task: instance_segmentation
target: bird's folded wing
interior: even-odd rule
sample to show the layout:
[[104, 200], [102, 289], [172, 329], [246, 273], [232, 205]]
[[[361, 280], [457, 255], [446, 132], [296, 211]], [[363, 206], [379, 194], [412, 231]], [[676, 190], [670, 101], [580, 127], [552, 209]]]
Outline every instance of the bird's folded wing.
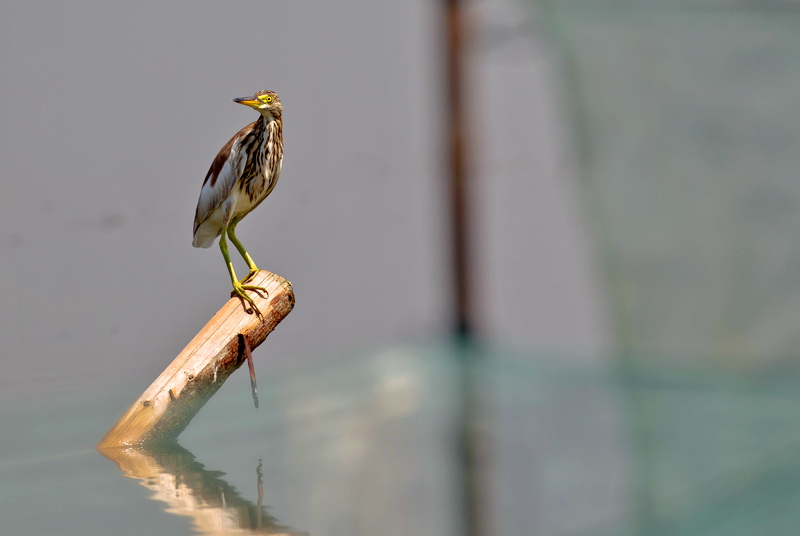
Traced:
[[214, 159], [203, 184], [196, 209], [193, 232], [195, 233], [203, 222], [228, 196], [241, 173], [247, 155], [239, 150], [238, 140], [242, 132], [232, 138]]

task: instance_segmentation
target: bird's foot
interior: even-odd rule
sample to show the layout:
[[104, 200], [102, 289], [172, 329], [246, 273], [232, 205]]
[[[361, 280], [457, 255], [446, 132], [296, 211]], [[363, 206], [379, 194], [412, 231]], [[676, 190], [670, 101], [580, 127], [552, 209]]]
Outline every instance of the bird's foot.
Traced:
[[267, 296], [269, 295], [267, 291], [264, 287], [249, 285], [243, 285], [237, 281], [237, 283], [233, 285], [233, 290], [231, 293], [231, 297], [237, 296], [245, 302], [249, 303], [252, 308], [248, 309], [245, 305], [245, 310], [251, 315], [254, 311], [258, 316], [262, 316], [260, 311], [252, 298], [244, 291], [248, 290], [262, 292]]
[[260, 270], [257, 268], [251, 268], [247, 276], [243, 278], [240, 282], [240, 283], [244, 284], [250, 281], [258, 274]]

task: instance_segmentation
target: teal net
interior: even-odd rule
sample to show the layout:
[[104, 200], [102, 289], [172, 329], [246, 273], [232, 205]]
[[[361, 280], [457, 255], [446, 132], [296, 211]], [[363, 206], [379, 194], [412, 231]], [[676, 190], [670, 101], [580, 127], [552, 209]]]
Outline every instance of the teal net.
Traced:
[[721, 367], [768, 366], [796, 361], [800, 339], [800, 179], [800, 34], [797, 30], [800, 3], [686, 2], [562, 2], [542, 3], [549, 32], [559, 51], [565, 109], [572, 126], [586, 192], [586, 203], [605, 262], [620, 349], [627, 355], [702, 360]]

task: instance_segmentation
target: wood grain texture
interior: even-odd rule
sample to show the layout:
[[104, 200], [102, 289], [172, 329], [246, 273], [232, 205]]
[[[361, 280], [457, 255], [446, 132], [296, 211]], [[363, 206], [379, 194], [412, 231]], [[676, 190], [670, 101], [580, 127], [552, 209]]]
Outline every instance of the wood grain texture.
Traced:
[[294, 296], [290, 282], [268, 271], [260, 271], [249, 284], [266, 287], [268, 293], [249, 291], [262, 314], [247, 313], [241, 299], [233, 298], [227, 302], [144, 392], [111, 429], [98, 445], [99, 449], [145, 445], [174, 439], [184, 430], [191, 420], [231, 374], [244, 362], [244, 352], [239, 350], [238, 334], [243, 334], [255, 349], [294, 307]]

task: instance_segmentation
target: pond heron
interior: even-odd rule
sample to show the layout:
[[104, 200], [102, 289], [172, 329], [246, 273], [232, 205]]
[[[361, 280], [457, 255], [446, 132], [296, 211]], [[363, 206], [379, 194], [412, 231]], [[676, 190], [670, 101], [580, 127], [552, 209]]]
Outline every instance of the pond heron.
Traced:
[[[210, 247], [218, 235], [220, 248], [228, 269], [233, 287], [232, 295], [237, 295], [251, 305], [254, 311], [259, 312], [253, 300], [245, 291], [250, 290], [266, 292], [265, 288], [246, 284], [260, 271], [235, 234], [236, 225], [271, 193], [277, 182], [281, 171], [283, 158], [282, 105], [278, 95], [273, 91], [262, 90], [249, 97], [237, 98], [233, 102], [249, 106], [259, 112], [260, 117], [237, 132], [222, 148], [212, 162], [202, 187], [195, 213], [193, 246], [206, 248]], [[240, 281], [237, 277], [228, 252], [226, 234], [249, 267], [249, 274]]]

